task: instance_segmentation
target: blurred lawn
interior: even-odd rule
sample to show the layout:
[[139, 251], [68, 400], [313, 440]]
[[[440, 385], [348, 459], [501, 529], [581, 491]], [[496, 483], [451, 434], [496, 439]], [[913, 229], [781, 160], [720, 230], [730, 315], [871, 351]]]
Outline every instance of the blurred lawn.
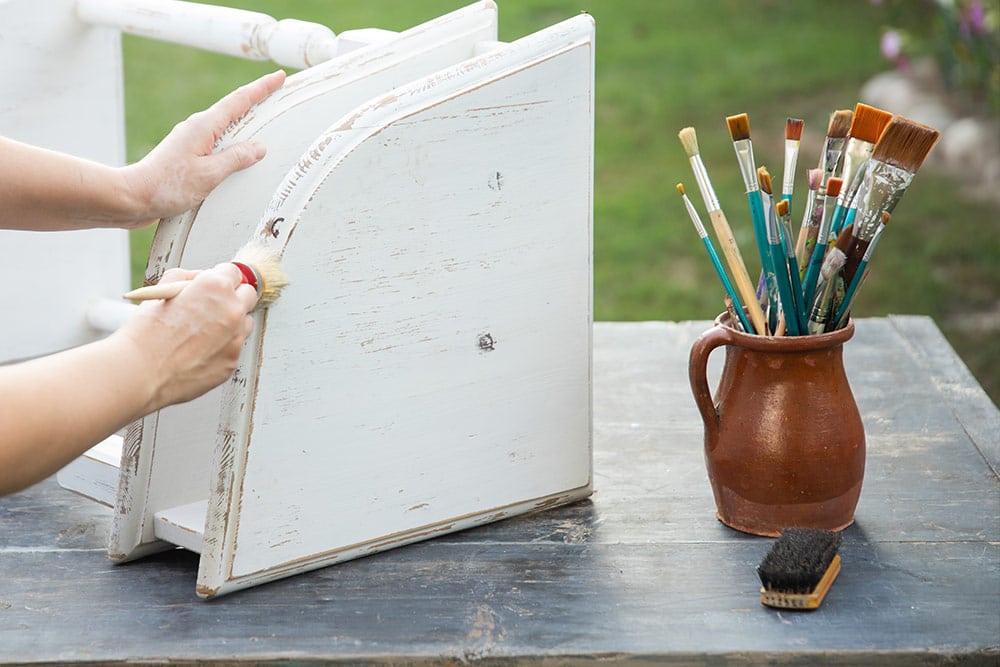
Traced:
[[[815, 166], [831, 111], [854, 106], [865, 80], [886, 68], [877, 49], [884, 11], [867, 0], [842, 0], [836, 3], [760, 0], [500, 0], [500, 39], [512, 40], [585, 10], [593, 14], [597, 24], [596, 180], [595, 199], [595, 318], [599, 320], [710, 319], [721, 310], [721, 289], [673, 186], [683, 181], [699, 209], [703, 206], [676, 132], [688, 125], [696, 126], [702, 155], [753, 275], [754, 242], [739, 172], [724, 119], [727, 115], [748, 112], [758, 165], [767, 165], [777, 185], [780, 181], [785, 117], [792, 116], [806, 120], [796, 190], [804, 194], [805, 169]], [[896, 210], [892, 226], [872, 263], [873, 272], [860, 295], [854, 314], [868, 316], [898, 313], [931, 315], [996, 402], [1000, 402], [1000, 345], [988, 341], [998, 330], [979, 332], [967, 325], [973, 314], [996, 310], [1000, 289], [1000, 221], [995, 207], [962, 201], [953, 182], [925, 166]], [[273, 69], [270, 63], [250, 62], [126, 36], [125, 44], [128, 159], [137, 160], [178, 122], [244, 82]], [[231, 0], [222, 4], [325, 24], [337, 31], [368, 26], [400, 30], [464, 5], [463, 0], [380, 0], [373, 2]], [[151, 229], [133, 236], [133, 276], [141, 280]], [[912, 16], [910, 30], [921, 31], [920, 16]], [[802, 210], [792, 213], [797, 226]]]

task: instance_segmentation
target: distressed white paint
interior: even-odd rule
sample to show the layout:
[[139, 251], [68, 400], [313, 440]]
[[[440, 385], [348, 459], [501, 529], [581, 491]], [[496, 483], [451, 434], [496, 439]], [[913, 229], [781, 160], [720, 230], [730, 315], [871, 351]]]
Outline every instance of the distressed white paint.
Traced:
[[[72, 0], [0, 0], [0, 135], [112, 165], [125, 163], [120, 39], [118, 31], [84, 24], [75, 19]], [[88, 306], [95, 300], [119, 296], [129, 286], [129, 252], [127, 231], [109, 229], [53, 233], [0, 231], [0, 283], [10, 286], [31, 283], [32, 289], [5, 289], [0, 292], [0, 312], [4, 313], [0, 334], [0, 361], [33, 357], [91, 341], [106, 333], [88, 325]]]
[[260, 314], [231, 382], [196, 401], [166, 409], [130, 426], [124, 440], [109, 554], [117, 560], [132, 559], [176, 544], [201, 553], [197, 591], [208, 597], [482, 523], [584, 497], [591, 492], [591, 394], [593, 110], [593, 22], [583, 15], [507, 45], [496, 42], [496, 7], [484, 1], [300, 73], [229, 131], [220, 146], [252, 137], [270, 146], [265, 161], [225, 182], [199, 209], [159, 225], [146, 276], [154, 281], [170, 266], [204, 266], [229, 259], [248, 238], [262, 238], [279, 250], [293, 283], [272, 308]]
[[158, 539], [177, 545], [196, 553], [200, 553], [202, 549], [205, 520], [207, 509], [207, 500], [200, 501], [158, 512], [154, 515], [155, 534]]
[[295, 282], [259, 320], [233, 381], [226, 386], [214, 470], [198, 584], [199, 595], [210, 596], [590, 493], [590, 423], [591, 237], [593, 23], [584, 15], [380, 97], [340, 120], [314, 144], [309, 157], [279, 188], [261, 232], [275, 216], [285, 220], [272, 244], [284, 248], [283, 262]]
[[[492, 2], [479, 2], [401, 33], [391, 41], [362, 48], [290, 77], [285, 86], [245, 117], [221, 139], [220, 148], [251, 137], [268, 145], [268, 154], [261, 163], [228, 179], [195, 211], [159, 223], [147, 267], [147, 280], [154, 283], [166, 269], [180, 265], [195, 268], [230, 260], [255, 229], [277, 184], [303, 157], [303, 152], [332, 121], [373, 97], [471, 57], [477, 43], [496, 38], [496, 5]], [[150, 415], [132, 430], [126, 446], [120, 494], [112, 527], [110, 551], [114, 559], [128, 560], [168, 546], [155, 539], [153, 520], [154, 513], [205, 498], [212, 480], [210, 462], [220, 411], [220, 388], [196, 400]]]

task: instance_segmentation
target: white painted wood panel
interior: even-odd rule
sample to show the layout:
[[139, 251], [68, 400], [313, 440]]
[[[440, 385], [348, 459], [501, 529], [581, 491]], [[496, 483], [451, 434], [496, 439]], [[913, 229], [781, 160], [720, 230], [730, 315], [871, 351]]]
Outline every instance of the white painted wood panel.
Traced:
[[154, 530], [157, 538], [199, 554], [202, 549], [207, 503], [207, 499], [157, 512], [154, 516]]
[[[198, 209], [159, 223], [147, 267], [147, 280], [154, 283], [167, 268], [180, 265], [193, 268], [209, 266], [231, 259], [255, 229], [276, 186], [290, 169], [309, 162], [304, 150], [331, 122], [370, 98], [470, 57], [479, 42], [496, 39], [496, 5], [489, 1], [473, 4], [401, 33], [390, 41], [362, 48], [290, 77], [286, 85], [230, 129], [220, 141], [220, 148], [245, 139], [259, 140], [269, 147], [267, 157], [251, 169], [234, 175], [214, 191]], [[155, 512], [207, 498], [212, 477], [209, 467], [221, 407], [218, 388], [198, 399], [149, 416], [133, 429], [126, 445], [121, 488], [112, 529], [110, 551], [115, 560], [128, 560], [170, 546], [157, 542], [152, 519]]]
[[273, 231], [268, 222], [283, 219], [270, 242], [281, 249], [293, 283], [276, 305], [257, 315], [258, 327], [245, 349], [236, 376], [224, 389], [227, 412], [222, 418], [199, 577], [198, 594], [209, 596], [590, 493], [590, 398], [593, 22], [583, 15], [377, 98], [332, 126], [280, 188], [259, 234]]

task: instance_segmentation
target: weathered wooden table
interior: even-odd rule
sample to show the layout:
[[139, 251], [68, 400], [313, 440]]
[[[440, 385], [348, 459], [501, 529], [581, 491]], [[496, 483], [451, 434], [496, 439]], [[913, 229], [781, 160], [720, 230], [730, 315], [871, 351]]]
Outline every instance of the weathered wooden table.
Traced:
[[197, 556], [178, 550], [126, 565], [111, 565], [105, 554], [110, 510], [60, 489], [52, 479], [0, 501], [0, 662], [166, 661], [412, 663], [536, 660], [555, 665], [580, 659], [685, 664], [999, 664], [1000, 644], [1000, 414], [930, 320], [921, 316], [862, 320], [845, 350], [846, 367], [867, 427], [868, 465], [855, 525], [844, 531], [843, 570], [819, 611], [783, 613], [760, 606], [755, 568], [771, 541], [734, 532], [717, 522], [703, 461], [701, 424], [688, 388], [686, 364], [690, 344], [710, 323], [597, 323], [594, 328], [594, 450], [596, 494], [586, 501], [371, 556], [203, 603], [193, 593]]

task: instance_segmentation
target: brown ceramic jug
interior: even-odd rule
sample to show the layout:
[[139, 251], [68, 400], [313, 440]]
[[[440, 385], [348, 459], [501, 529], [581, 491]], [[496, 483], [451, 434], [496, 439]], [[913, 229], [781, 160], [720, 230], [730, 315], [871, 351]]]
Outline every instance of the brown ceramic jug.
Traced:
[[[729, 316], [725, 313], [715, 320], [715, 326], [696, 339], [689, 356], [689, 378], [694, 397], [704, 422], [705, 458], [720, 521], [733, 528], [758, 535], [777, 536], [785, 527], [807, 527], [840, 530], [852, 523], [862, 484], [866, 452], [863, 424], [843, 367], [842, 345], [854, 335], [854, 322], [839, 330], [818, 335], [773, 337], [746, 334], [729, 327]], [[714, 401], [708, 385], [707, 366], [711, 351], [726, 345], [724, 365]]]

